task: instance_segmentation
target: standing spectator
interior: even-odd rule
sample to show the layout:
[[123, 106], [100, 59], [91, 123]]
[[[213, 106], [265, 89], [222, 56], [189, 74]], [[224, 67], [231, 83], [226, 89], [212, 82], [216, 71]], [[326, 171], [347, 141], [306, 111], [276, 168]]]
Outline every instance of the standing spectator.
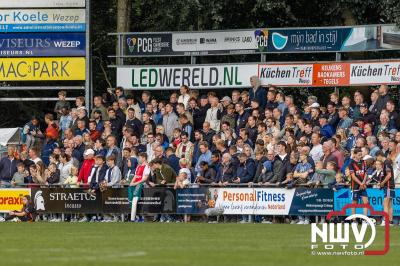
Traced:
[[163, 117], [163, 126], [166, 134], [169, 140], [172, 140], [173, 136], [173, 132], [175, 128], [180, 128], [179, 121], [178, 123], [178, 118], [173, 109], [173, 105], [169, 103], [167, 103], [165, 107], [165, 113]]
[[185, 132], [184, 131], [181, 135], [181, 143], [178, 144], [176, 151], [176, 156], [179, 158], [184, 158], [191, 164], [193, 157], [194, 146], [192, 142], [189, 141], [188, 134]]
[[67, 110], [71, 109], [70, 108], [70, 104], [67, 100], [66, 102], [66, 91], [59, 91], [58, 94], [58, 100], [55, 105], [54, 110], [54, 111], [57, 115], [57, 118], [60, 118], [63, 114], [62, 109], [64, 108]]
[[117, 145], [117, 140], [115, 136], [111, 135], [107, 137], [107, 144], [108, 150], [107, 148], [106, 158], [112, 155], [114, 155], [116, 159], [115, 160], [116, 164], [120, 169], [122, 166], [122, 154], [120, 149]]
[[174, 183], [176, 178], [176, 173], [172, 167], [167, 164], [162, 162], [163, 161], [159, 159], [155, 159], [151, 162], [153, 173], [154, 171], [155, 177], [155, 182], [151, 182], [150, 185], [153, 186], [156, 184], [161, 185], [159, 184], [164, 185]]
[[16, 151], [14, 146], [8, 146], [7, 149], [7, 156], [2, 158], [0, 161], [0, 182], [1, 187], [7, 187], [9, 186], [14, 174], [18, 171], [17, 166], [19, 162], [19, 160], [15, 158], [15, 153]]
[[201, 172], [200, 163], [200, 162], [204, 161], [210, 164], [211, 162], [211, 151], [209, 150], [209, 146], [207, 142], [205, 141], [203, 141], [199, 143], [199, 146], [200, 154], [197, 160], [195, 168], [195, 171], [197, 175]]
[[196, 180], [197, 183], [208, 184], [214, 185], [217, 184], [218, 180], [216, 178], [216, 173], [214, 169], [209, 167], [209, 165], [207, 162], [203, 161], [200, 164], [201, 171], [197, 177]]
[[88, 179], [91, 174], [94, 174], [90, 172], [93, 171], [93, 166], [95, 162], [94, 157], [95, 152], [91, 149], [89, 149], [84, 152], [84, 160], [80, 169], [78, 178], [77, 185], [78, 186], [81, 184], [88, 184]]
[[180, 96], [178, 98], [178, 103], [183, 103], [186, 110], [188, 107], [188, 103], [190, 98], [189, 91], [189, 87], [186, 85], [182, 85], [180, 88]]
[[140, 120], [136, 118], [135, 114], [135, 110], [132, 108], [128, 108], [128, 114], [127, 119], [125, 125], [126, 126], [132, 129], [132, 130], [137, 136], [141, 136], [143, 132], [143, 125]]
[[176, 173], [178, 173], [180, 169], [179, 162], [180, 158], [179, 158], [175, 155], [174, 150], [174, 149], [170, 147], [166, 149], [165, 154], [167, 159], [168, 165], [172, 167]]
[[103, 105], [102, 98], [101, 96], [95, 96], [93, 99], [93, 104], [94, 106], [92, 110], [91, 117], [92, 119], [96, 119], [94, 114], [98, 111], [100, 112], [102, 118], [106, 120], [108, 120], [108, 115], [106, 107]]
[[247, 183], [252, 181], [255, 173], [256, 168], [255, 163], [253, 159], [248, 157], [245, 153], [241, 153], [240, 155], [239, 153], [239, 161], [240, 163], [238, 168], [237, 169], [236, 175], [237, 177], [231, 182], [235, 183]]
[[45, 117], [45, 122], [47, 125], [47, 127], [45, 133], [46, 138], [51, 138], [49, 139], [57, 140], [59, 135], [59, 129], [57, 124], [54, 120], [54, 118], [53, 114], [46, 114]]
[[210, 103], [211, 107], [207, 110], [205, 121], [210, 123], [210, 128], [216, 132], [219, 132], [220, 128], [221, 111], [219, 107], [218, 98], [216, 97], [211, 97], [210, 99]]
[[380, 115], [382, 111], [386, 106], [387, 102], [390, 100], [390, 96], [388, 93], [388, 86], [386, 85], [381, 85], [378, 90], [379, 96], [377, 100], [376, 101], [376, 110], [378, 115]]
[[261, 87], [261, 82], [258, 76], [253, 76], [251, 77], [250, 78], [250, 83], [252, 87], [249, 92], [249, 95], [250, 101], [254, 99], [256, 99], [257, 100], [259, 104], [261, 109], [264, 109], [266, 105], [266, 92], [265, 88]]
[[68, 154], [62, 153], [61, 152], [60, 159], [60, 163], [59, 167], [60, 173], [60, 184], [64, 184], [68, 177], [70, 176], [71, 172], [71, 168], [74, 167], [73, 164], [73, 162]]
[[39, 121], [37, 117], [32, 117], [32, 119], [26, 124], [25, 125], [22, 132], [22, 142], [26, 145], [28, 149], [37, 144], [43, 136], [43, 134], [40, 129], [39, 125]]

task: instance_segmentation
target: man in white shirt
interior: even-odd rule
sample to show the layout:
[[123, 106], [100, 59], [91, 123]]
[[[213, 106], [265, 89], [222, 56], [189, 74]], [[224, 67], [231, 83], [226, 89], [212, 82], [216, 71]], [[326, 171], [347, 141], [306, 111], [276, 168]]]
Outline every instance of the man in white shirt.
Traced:
[[315, 164], [316, 163], [319, 161], [320, 161], [324, 154], [323, 153], [322, 146], [320, 142], [320, 137], [319, 133], [313, 133], [311, 137], [312, 148], [309, 155], [311, 156]]

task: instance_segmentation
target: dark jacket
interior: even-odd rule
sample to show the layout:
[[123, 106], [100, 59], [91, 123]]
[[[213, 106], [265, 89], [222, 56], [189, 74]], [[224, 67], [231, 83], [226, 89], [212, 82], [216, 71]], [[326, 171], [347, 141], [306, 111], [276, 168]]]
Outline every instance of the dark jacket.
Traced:
[[274, 162], [273, 167], [274, 176], [272, 178], [269, 182], [273, 183], [282, 182], [286, 179], [286, 176], [288, 172], [288, 166], [290, 163], [289, 159], [289, 155], [287, 154], [285, 158], [282, 160], [279, 155], [276, 155], [275, 158]]
[[180, 160], [175, 154], [171, 154], [167, 159], [168, 165], [177, 173], [178, 173], [180, 169], [179, 160]]
[[60, 170], [58, 169], [56, 169], [56, 172], [50, 174], [50, 175], [47, 180], [48, 183], [51, 184], [55, 184], [59, 183], [60, 179]]
[[212, 168], [208, 168], [205, 172], [201, 172], [201, 176], [204, 177], [204, 181], [203, 179], [200, 183], [206, 183], [208, 184], [214, 182], [218, 182], [217, 178], [217, 174], [215, 170]]
[[254, 94], [254, 88], [250, 89], [249, 92], [249, 96], [250, 100], [256, 99], [258, 101], [259, 105], [262, 109], [264, 109], [266, 105], [266, 101], [267, 97], [265, 88], [264, 88], [260, 86], [257, 89]]
[[238, 168], [237, 169], [237, 177], [241, 178], [240, 179], [240, 183], [247, 183], [252, 181], [255, 173], [256, 167], [254, 160], [250, 158], [248, 158], [244, 163], [240, 163]]
[[226, 182], [232, 183], [233, 180], [236, 179], [237, 175], [236, 174], [236, 169], [231, 163], [225, 167], [224, 166], [223, 164], [222, 164], [217, 173], [216, 180], [223, 183]]
[[15, 172], [17, 172], [17, 165], [20, 161], [16, 159], [15, 158], [11, 161], [8, 156], [6, 156], [0, 160], [0, 179], [3, 181], [7, 181], [7, 182], [11, 181], [12, 178]]
[[[108, 168], [106, 165], [107, 164], [103, 164], [99, 170], [98, 168], [99, 173], [97, 183], [96, 180], [96, 173], [93, 175], [90, 183], [90, 187], [93, 189], [98, 189], [101, 182], [105, 180], [106, 172]], [[94, 165], [93, 165], [93, 167], [98, 167]]]

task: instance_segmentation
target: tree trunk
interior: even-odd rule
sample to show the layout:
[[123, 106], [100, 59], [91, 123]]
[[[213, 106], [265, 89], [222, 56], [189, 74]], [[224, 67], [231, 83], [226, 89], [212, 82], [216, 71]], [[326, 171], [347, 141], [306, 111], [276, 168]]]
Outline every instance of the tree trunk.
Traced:
[[[130, 20], [131, 0], [117, 0], [117, 32], [129, 32]], [[117, 46], [116, 44], [117, 54], [119, 54], [120, 47], [118, 45], [118, 39], [117, 42]], [[121, 58], [117, 58], [117, 63], [118, 65], [122, 63]]]

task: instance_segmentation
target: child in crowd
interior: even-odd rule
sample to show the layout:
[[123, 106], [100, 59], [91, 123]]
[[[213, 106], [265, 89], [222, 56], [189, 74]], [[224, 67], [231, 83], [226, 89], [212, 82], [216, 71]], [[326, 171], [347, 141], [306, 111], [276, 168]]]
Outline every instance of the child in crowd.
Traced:
[[11, 181], [11, 186], [14, 187], [23, 187], [24, 183], [24, 179], [26, 175], [25, 168], [23, 163], [18, 163], [17, 166], [17, 170], [16, 174], [15, 172]]
[[70, 170], [70, 174], [64, 182], [63, 184], [70, 188], [77, 188], [78, 186], [77, 187], [78, 176], [79, 172], [77, 167], [73, 166], [72, 166]]

